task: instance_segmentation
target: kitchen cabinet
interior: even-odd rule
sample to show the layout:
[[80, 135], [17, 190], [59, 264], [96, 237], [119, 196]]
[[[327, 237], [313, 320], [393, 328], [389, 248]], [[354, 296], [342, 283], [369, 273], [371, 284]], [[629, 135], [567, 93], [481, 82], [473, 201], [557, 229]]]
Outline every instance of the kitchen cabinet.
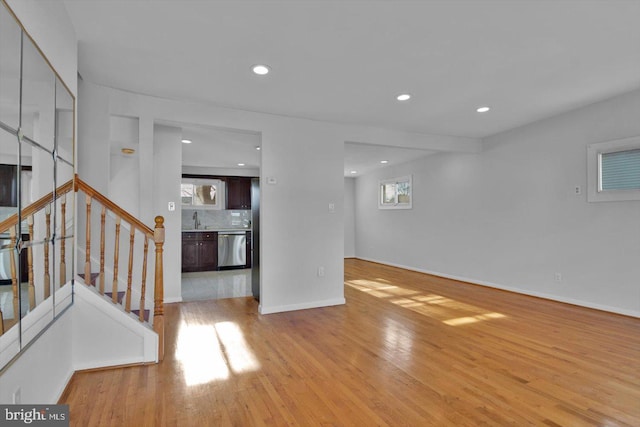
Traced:
[[207, 271], [217, 270], [217, 232], [182, 232], [182, 272]]
[[227, 201], [226, 209], [233, 210], [246, 210], [251, 209], [251, 177], [225, 177]]
[[18, 203], [17, 196], [17, 165], [0, 164], [0, 206], [7, 207], [17, 207]]

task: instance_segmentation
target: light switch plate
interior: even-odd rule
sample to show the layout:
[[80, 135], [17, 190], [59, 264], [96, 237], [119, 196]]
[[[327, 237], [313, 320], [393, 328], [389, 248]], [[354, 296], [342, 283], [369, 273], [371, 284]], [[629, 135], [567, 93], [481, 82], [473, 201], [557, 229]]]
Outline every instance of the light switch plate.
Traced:
[[175, 211], [175, 202], [168, 202], [168, 210], [171, 211]]

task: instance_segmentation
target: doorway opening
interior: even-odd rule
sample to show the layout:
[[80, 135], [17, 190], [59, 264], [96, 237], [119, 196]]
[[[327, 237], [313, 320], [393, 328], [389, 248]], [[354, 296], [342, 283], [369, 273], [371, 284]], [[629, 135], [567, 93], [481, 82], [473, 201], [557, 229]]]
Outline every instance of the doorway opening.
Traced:
[[259, 278], [259, 185], [261, 154], [261, 135], [257, 132], [197, 125], [181, 124], [183, 144], [182, 149], [181, 214], [182, 221], [181, 290], [182, 301], [191, 301], [254, 296], [258, 300], [260, 293]]

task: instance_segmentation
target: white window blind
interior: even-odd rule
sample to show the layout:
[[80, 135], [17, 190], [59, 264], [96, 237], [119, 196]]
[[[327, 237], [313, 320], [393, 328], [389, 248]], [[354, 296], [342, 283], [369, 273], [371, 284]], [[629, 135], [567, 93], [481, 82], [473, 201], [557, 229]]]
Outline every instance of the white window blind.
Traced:
[[601, 153], [601, 161], [600, 170], [601, 176], [600, 191], [617, 190], [636, 190], [640, 189], [640, 149], [627, 150], [605, 153]]

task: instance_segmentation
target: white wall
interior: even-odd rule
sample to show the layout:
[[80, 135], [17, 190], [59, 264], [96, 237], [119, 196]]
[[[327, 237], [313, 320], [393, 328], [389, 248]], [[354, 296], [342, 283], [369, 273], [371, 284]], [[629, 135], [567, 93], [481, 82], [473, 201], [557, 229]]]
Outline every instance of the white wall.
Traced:
[[355, 178], [344, 178], [344, 255], [345, 258], [356, 256], [355, 245]]
[[[636, 91], [565, 114], [525, 126], [487, 139], [482, 154], [438, 154], [359, 178], [356, 182], [356, 253], [358, 257], [464, 279], [525, 293], [632, 315], [640, 316], [640, 262], [640, 227], [638, 223], [639, 202], [588, 203], [586, 199], [586, 146], [591, 143], [640, 135], [640, 91]], [[377, 210], [376, 203], [378, 179], [413, 174], [413, 210]], [[581, 186], [583, 194], [575, 195], [575, 186]], [[555, 273], [561, 273], [562, 281], [555, 281]]]
[[33, 345], [18, 358], [0, 377], [0, 403], [5, 404], [13, 403], [13, 394], [20, 388], [21, 403], [56, 403], [73, 372], [72, 361], [72, 312], [68, 312], [52, 325], [48, 331], [35, 341]]

